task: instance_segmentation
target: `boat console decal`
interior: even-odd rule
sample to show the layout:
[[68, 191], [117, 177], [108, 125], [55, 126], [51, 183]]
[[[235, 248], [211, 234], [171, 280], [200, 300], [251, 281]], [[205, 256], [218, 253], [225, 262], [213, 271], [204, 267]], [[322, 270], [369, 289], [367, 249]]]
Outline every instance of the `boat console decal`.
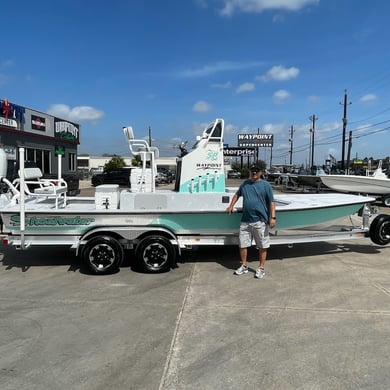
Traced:
[[[55, 216], [43, 217], [34, 216], [25, 219], [26, 226], [38, 226], [43, 227], [48, 226], [52, 227], [53, 226], [87, 226], [94, 222], [96, 218], [76, 216], [72, 217]], [[10, 218], [10, 223], [14, 226], [20, 226], [20, 215], [12, 215]]]

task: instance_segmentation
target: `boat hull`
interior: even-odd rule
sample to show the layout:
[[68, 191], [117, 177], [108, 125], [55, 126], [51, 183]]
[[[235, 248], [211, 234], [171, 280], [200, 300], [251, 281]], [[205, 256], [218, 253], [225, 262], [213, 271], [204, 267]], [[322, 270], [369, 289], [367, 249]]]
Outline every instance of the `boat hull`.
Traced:
[[371, 194], [374, 195], [385, 195], [390, 194], [390, 179], [378, 179], [374, 177], [365, 176], [343, 175], [326, 175], [324, 176], [320, 176], [322, 183], [332, 190], [340, 192], [349, 193]]
[[[108, 231], [113, 226], [131, 227], [164, 228], [176, 235], [196, 234], [203, 235], [222, 235], [237, 234], [242, 214], [242, 208], [240, 203], [233, 214], [226, 213], [227, 203], [222, 203], [217, 207], [218, 201], [211, 198], [221, 196], [209, 194], [208, 199], [204, 198], [202, 203], [196, 204], [197, 196], [185, 194], [171, 194], [166, 194], [167, 200], [159, 204], [165, 204], [165, 208], [153, 209], [124, 210], [119, 209], [109, 210], [96, 210], [91, 203], [89, 210], [87, 203], [70, 203], [66, 209], [25, 210], [25, 234], [41, 235], [58, 234], [65, 235], [82, 236], [92, 229], [105, 227]], [[313, 225], [340, 218], [355, 213], [366, 203], [376, 199], [361, 196], [337, 194], [314, 194], [310, 195], [300, 194], [292, 195], [279, 195], [275, 197], [277, 221], [276, 229], [289, 229]], [[2, 210], [3, 230], [12, 234], [20, 234], [20, 226], [21, 216], [17, 206]], [[188, 196], [192, 198], [192, 205], [191, 210], [184, 210], [179, 208]], [[208, 208], [206, 202], [215, 205]], [[140, 200], [134, 204], [143, 204]]]

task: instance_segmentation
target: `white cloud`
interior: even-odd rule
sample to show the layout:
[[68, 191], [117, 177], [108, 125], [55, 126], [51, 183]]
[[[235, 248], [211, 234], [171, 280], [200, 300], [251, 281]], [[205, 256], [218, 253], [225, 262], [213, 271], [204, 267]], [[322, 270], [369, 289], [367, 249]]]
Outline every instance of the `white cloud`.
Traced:
[[207, 112], [211, 110], [212, 106], [208, 103], [204, 101], [197, 101], [193, 106], [192, 110], [195, 112]]
[[298, 68], [294, 67], [287, 68], [281, 65], [277, 65], [279, 66], [274, 66], [270, 69], [269, 69], [265, 75], [260, 76], [256, 77], [257, 80], [266, 81], [264, 82], [271, 81], [285, 81], [296, 78], [299, 75], [300, 71]]
[[199, 7], [203, 8], [207, 8], [208, 5], [207, 4], [206, 0], [195, 0], [195, 2]]
[[189, 69], [179, 72], [177, 75], [182, 78], [189, 78], [204, 77], [223, 72], [230, 71], [247, 69], [260, 66], [263, 64], [259, 62], [249, 62], [239, 63], [227, 61], [222, 61], [216, 63], [204, 65], [205, 66], [195, 69]]
[[277, 10], [298, 11], [303, 8], [312, 4], [316, 5], [321, 0], [223, 0], [224, 5], [220, 12], [224, 16], [230, 16], [236, 12], [253, 13], [261, 13], [268, 10]]
[[247, 82], [242, 84], [236, 89], [236, 93], [242, 93], [252, 91], [255, 89], [255, 85], [252, 83]]
[[373, 94], [367, 94], [363, 96], [358, 100], [362, 103], [370, 103], [377, 100], [377, 96]]
[[320, 98], [318, 96], [312, 95], [307, 97], [307, 102], [313, 104], [318, 102]]
[[12, 60], [5, 60], [0, 62], [0, 70], [2, 70], [12, 67], [14, 63]]
[[266, 123], [261, 127], [261, 131], [264, 133], [281, 134], [283, 134], [282, 135], [286, 133], [286, 129], [288, 129], [288, 126], [284, 123], [274, 124], [270, 123]]
[[219, 83], [211, 84], [211, 86], [212, 88], [225, 89], [231, 88], [232, 84], [230, 81], [228, 81], [225, 83], [217, 84]]
[[273, 95], [273, 99], [276, 104], [282, 104], [290, 97], [290, 93], [288, 91], [284, 90], [277, 90]]
[[95, 122], [99, 120], [104, 116], [104, 112], [89, 106], [77, 106], [72, 108], [67, 105], [63, 104], [52, 104], [47, 111], [49, 114], [65, 119], [76, 122], [83, 121]]

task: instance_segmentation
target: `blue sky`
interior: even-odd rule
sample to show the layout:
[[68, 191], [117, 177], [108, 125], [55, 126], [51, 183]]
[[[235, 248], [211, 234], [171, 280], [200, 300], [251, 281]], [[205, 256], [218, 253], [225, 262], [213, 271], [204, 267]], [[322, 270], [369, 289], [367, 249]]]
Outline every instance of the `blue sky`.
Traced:
[[[225, 143], [236, 147], [238, 133], [274, 133], [273, 163], [289, 163], [290, 129], [293, 125], [293, 164], [310, 163], [310, 116], [315, 115], [314, 162], [321, 165], [329, 153], [340, 160], [344, 90], [348, 95], [347, 118], [347, 136], [351, 130], [353, 136], [351, 156], [383, 158], [390, 155], [390, 52], [388, 48], [390, 3], [386, 0], [113, 0], [109, 2], [100, 0], [4, 1], [0, 2], [2, 26], [2, 48], [0, 52], [0, 97], [21, 105], [69, 119], [81, 125], [81, 141], [79, 152], [94, 155], [113, 153], [128, 157], [129, 153], [121, 128], [132, 124], [137, 137], [146, 137], [150, 126], [154, 146], [159, 146], [162, 156], [177, 155], [174, 145], [187, 140], [191, 145], [201, 129], [216, 118], [225, 118]], [[260, 149], [260, 158], [270, 162], [270, 148]]]

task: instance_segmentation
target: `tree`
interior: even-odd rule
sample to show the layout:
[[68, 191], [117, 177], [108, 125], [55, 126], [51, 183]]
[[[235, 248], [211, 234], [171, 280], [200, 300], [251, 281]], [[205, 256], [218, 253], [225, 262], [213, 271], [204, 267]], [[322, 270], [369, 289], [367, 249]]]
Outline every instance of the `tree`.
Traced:
[[103, 169], [105, 173], [119, 168], [123, 168], [126, 165], [124, 160], [122, 157], [114, 155], [106, 164], [105, 164]]
[[141, 156], [139, 155], [135, 155], [133, 159], [131, 161], [132, 166], [140, 167], [142, 164]]

